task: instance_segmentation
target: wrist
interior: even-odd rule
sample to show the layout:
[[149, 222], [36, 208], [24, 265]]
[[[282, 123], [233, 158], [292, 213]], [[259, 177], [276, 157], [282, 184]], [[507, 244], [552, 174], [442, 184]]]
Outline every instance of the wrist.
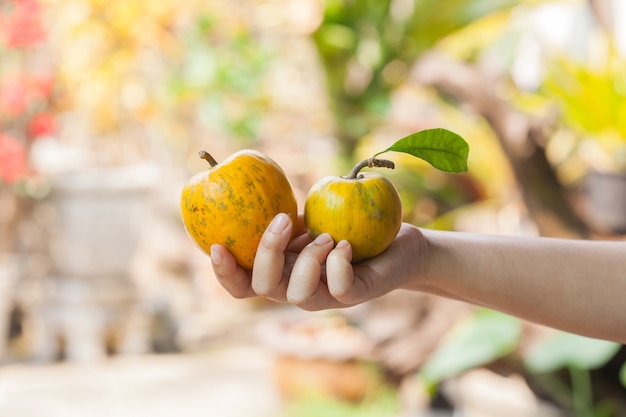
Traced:
[[426, 235], [427, 231], [410, 224], [403, 224], [399, 238], [404, 241], [400, 246], [405, 252], [402, 257], [405, 261], [406, 269], [404, 282], [400, 288], [417, 291], [423, 291], [428, 287], [430, 264], [430, 245]]

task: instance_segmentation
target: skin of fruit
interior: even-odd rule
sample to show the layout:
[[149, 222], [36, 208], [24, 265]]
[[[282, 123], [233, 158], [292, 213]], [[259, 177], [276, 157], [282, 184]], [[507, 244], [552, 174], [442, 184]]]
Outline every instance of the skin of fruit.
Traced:
[[183, 188], [181, 196], [181, 214], [186, 231], [204, 252], [210, 255], [211, 244], [220, 244], [228, 248], [240, 266], [248, 270], [252, 269], [255, 255], [261, 236], [275, 215], [282, 212], [288, 214], [295, 224], [297, 217], [297, 204], [293, 190], [285, 174], [280, 166], [266, 155], [254, 150], [243, 150], [233, 154], [229, 158], [205, 171], [199, 172], [188, 180]]
[[353, 179], [335, 176], [323, 178], [311, 188], [305, 200], [304, 219], [309, 234], [313, 238], [324, 232], [329, 233], [336, 243], [344, 239], [350, 242], [353, 252], [352, 262], [355, 263], [375, 256], [381, 253], [392, 243], [400, 228], [402, 221], [402, 207], [399, 195], [392, 182], [378, 173], [366, 172]]

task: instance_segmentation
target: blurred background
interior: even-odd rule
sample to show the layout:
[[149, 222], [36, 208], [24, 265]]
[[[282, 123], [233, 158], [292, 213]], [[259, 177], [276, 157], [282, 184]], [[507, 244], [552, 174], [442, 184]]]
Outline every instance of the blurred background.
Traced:
[[208, 167], [196, 154], [202, 148], [221, 161], [240, 148], [260, 149], [278, 162], [290, 177], [301, 205], [309, 186], [325, 175], [345, 175], [355, 162], [384, 149], [403, 136], [426, 128], [443, 127], [462, 135], [470, 144], [469, 173], [447, 175], [410, 156], [390, 154], [398, 169], [386, 173], [401, 193], [406, 221], [424, 227], [485, 233], [591, 239], [623, 239], [626, 232], [626, 3], [619, 0], [197, 0], [178, 2], [171, 0], [0, 0], [0, 415], [25, 417], [141, 415], [299, 417], [393, 416], [626, 416], [626, 353], [620, 344], [579, 337], [444, 298], [398, 291], [364, 305], [343, 310], [312, 313], [262, 300], [234, 300], [217, 285], [208, 260], [184, 233], [178, 207], [181, 185], [193, 174]]

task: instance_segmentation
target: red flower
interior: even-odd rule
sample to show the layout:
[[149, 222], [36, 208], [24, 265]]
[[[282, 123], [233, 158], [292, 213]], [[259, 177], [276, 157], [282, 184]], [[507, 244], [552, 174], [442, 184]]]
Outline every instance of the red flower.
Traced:
[[54, 117], [51, 113], [47, 112], [43, 112], [34, 116], [31, 120], [28, 127], [28, 133], [34, 138], [51, 135], [56, 132], [56, 121]]
[[12, 137], [7, 135], [0, 134], [0, 180], [1, 180], [10, 184], [15, 182], [27, 174], [28, 170], [26, 151], [21, 143]]
[[28, 96], [28, 87], [26, 77], [22, 76], [14, 76], [10, 77], [6, 77], [4, 80], [0, 79], [0, 81], [4, 81], [0, 85], [0, 109], [7, 113], [14, 116], [23, 113], [26, 108]]
[[28, 48], [35, 45], [44, 39], [45, 33], [42, 22], [40, 6], [37, 0], [13, 0], [13, 8], [11, 13], [7, 15], [0, 14], [0, 31], [4, 31], [4, 36], [7, 46], [11, 48]]
[[53, 78], [48, 75], [41, 75], [29, 76], [25, 74], [6, 74], [3, 79], [0, 75], [0, 115], [5, 114], [13, 116], [19, 115], [25, 112], [27, 108], [35, 105], [44, 104], [49, 98], [51, 94], [53, 85]]

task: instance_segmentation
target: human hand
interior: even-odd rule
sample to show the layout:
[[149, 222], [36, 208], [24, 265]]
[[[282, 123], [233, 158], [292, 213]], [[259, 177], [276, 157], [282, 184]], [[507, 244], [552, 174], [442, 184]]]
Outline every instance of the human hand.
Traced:
[[[325, 232], [312, 241], [305, 228], [303, 218], [299, 216], [297, 224], [293, 225], [288, 215], [278, 214], [272, 221], [263, 235], [255, 258], [253, 270], [249, 272], [237, 265], [234, 258], [225, 247], [216, 244], [211, 247], [212, 266], [221, 285], [235, 298], [262, 296], [280, 302], [288, 302], [306, 310], [318, 310], [351, 306], [383, 295], [394, 289], [410, 286], [410, 281], [420, 275], [425, 268], [427, 253], [425, 240], [418, 228], [408, 224], [403, 224], [395, 240], [385, 252], [371, 259], [351, 265], [352, 248], [346, 240], [336, 243]], [[292, 227], [296, 227], [296, 235], [291, 239]]]

